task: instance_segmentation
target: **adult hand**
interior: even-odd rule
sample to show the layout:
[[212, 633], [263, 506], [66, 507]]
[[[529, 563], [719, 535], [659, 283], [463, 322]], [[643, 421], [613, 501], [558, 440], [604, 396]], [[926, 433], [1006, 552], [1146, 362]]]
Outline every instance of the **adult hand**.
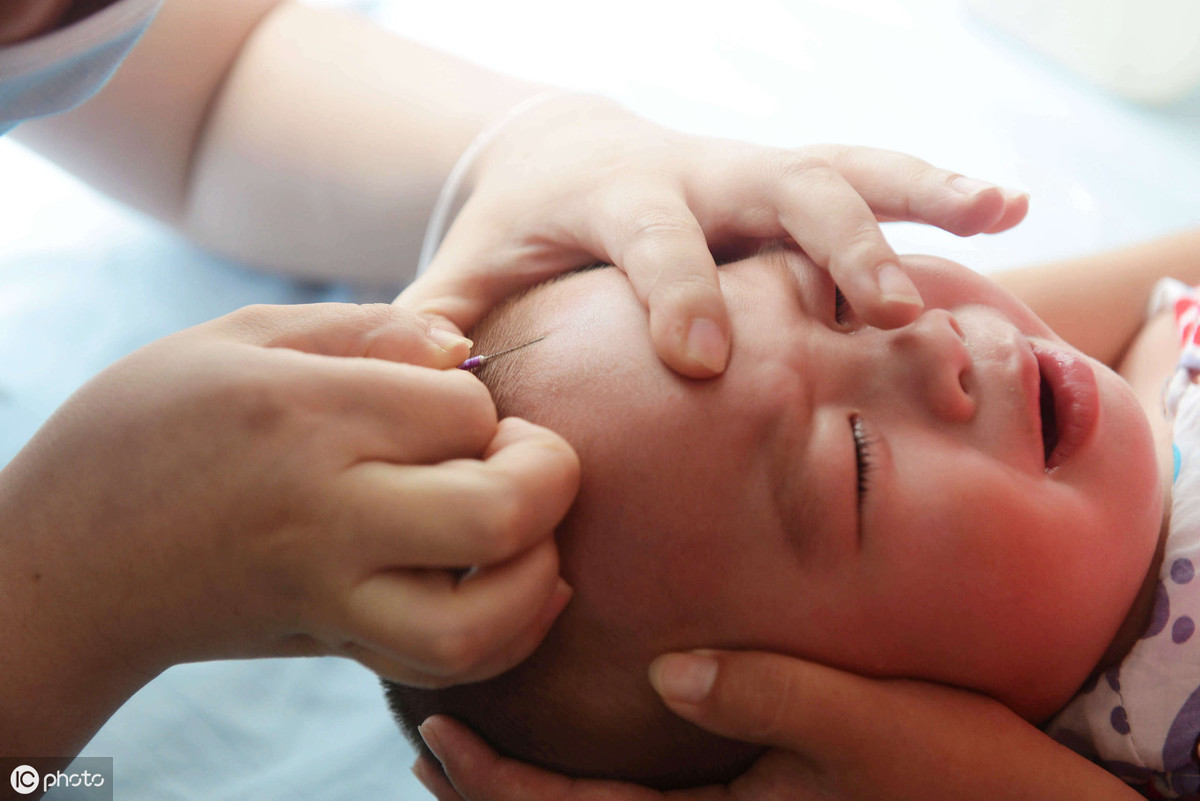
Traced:
[[400, 295], [396, 302], [467, 331], [502, 297], [561, 272], [597, 261], [612, 262], [626, 272], [649, 311], [651, 335], [662, 360], [684, 376], [705, 377], [723, 372], [728, 354], [730, 327], [712, 252], [734, 256], [765, 240], [794, 239], [818, 265], [827, 268], [862, 321], [885, 329], [909, 323], [921, 312], [921, 298], [879, 229], [879, 220], [906, 220], [929, 223], [963, 236], [1009, 229], [1025, 216], [1029, 198], [931, 166], [912, 156], [869, 148], [823, 145], [787, 150], [682, 134], [651, 123], [608, 101], [584, 95], [543, 102], [508, 123], [485, 151], [477, 169], [473, 192], [449, 231], [429, 271]]
[[[396, 307], [320, 304], [297, 307], [251, 307], [152, 344], [107, 369], [69, 400], [0, 475], [0, 586], [5, 602], [0, 628], [5, 644], [0, 670], [10, 680], [44, 662], [117, 665], [149, 676], [176, 662], [215, 658], [302, 654], [348, 655], [399, 683], [435, 686], [490, 677], [518, 663], [536, 647], [568, 599], [552, 534], [578, 488], [578, 459], [561, 437], [515, 418], [498, 422], [489, 393], [475, 377], [451, 368], [466, 356], [469, 344]], [[104, 683], [95, 674], [74, 677], [81, 687]]]
[[750, 652], [699, 652], [664, 656], [651, 665], [651, 681], [669, 707], [683, 717], [718, 734], [771, 747], [747, 773], [727, 785], [663, 793], [630, 784], [570, 779], [500, 757], [466, 728], [446, 717], [430, 718], [421, 728], [427, 743], [442, 762], [444, 774], [427, 761], [419, 761], [414, 771], [440, 801], [753, 801], [825, 799], [910, 799], [924, 801], [971, 799], [1099, 799], [1129, 801], [1141, 796], [1116, 778], [1059, 745], [1000, 704], [983, 696], [944, 686], [905, 680], [874, 680], [780, 655]]

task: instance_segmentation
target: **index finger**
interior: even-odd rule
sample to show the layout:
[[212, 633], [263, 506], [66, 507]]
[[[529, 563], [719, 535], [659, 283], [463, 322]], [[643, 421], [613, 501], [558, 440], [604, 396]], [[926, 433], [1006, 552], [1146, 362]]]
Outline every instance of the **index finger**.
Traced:
[[922, 300], [881, 231], [879, 221], [904, 220], [934, 225], [961, 236], [1004, 230], [1020, 222], [1028, 209], [1028, 197], [948, 171], [906, 154], [874, 148], [839, 146], [814, 146], [795, 151], [731, 150], [728, 157], [695, 174], [692, 189], [697, 216], [716, 243], [740, 236], [755, 239], [792, 238], [819, 266], [828, 269], [860, 319], [872, 326], [891, 328], [909, 323], [921, 312]]
[[899, 258], [884, 236], [871, 206], [839, 171], [823, 160], [813, 159], [794, 166], [777, 185], [777, 203], [781, 225], [815, 262], [828, 270], [858, 316], [866, 323], [881, 328], [892, 328], [912, 322], [923, 308], [923, 301], [918, 291], [899, 265]]
[[344, 507], [362, 509], [355, 520], [364, 533], [359, 542], [359, 554], [380, 564], [401, 564], [407, 567], [438, 568], [481, 567], [504, 562], [548, 539], [566, 514], [579, 490], [580, 460], [568, 443], [555, 433], [513, 416], [501, 420], [481, 459], [451, 459], [434, 465], [364, 462], [347, 471]]

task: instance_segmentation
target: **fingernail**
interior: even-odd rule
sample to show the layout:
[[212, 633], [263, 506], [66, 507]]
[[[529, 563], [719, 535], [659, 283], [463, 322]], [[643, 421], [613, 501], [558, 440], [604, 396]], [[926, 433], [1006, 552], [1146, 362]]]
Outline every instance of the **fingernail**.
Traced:
[[718, 670], [718, 661], [703, 651], [681, 654], [669, 654], [658, 658], [650, 666], [650, 681], [658, 693], [666, 700], [692, 704], [699, 703], [709, 694], [715, 681]]
[[924, 304], [919, 292], [905, 272], [896, 264], [889, 262], [883, 264], [878, 271], [878, 283], [882, 299], [888, 302], [899, 303], [922, 307]]
[[458, 350], [464, 350], [469, 351], [473, 344], [471, 340], [447, 330], [435, 327], [429, 328], [429, 338], [443, 350], [449, 353]]
[[426, 745], [438, 760], [444, 764], [443, 751], [442, 745], [434, 730], [434, 727], [429, 725], [431, 719], [428, 719], [418, 726], [418, 731]]
[[715, 373], [720, 373], [725, 369], [728, 349], [725, 337], [721, 329], [713, 320], [700, 318], [693, 321], [690, 327], [686, 345], [688, 358]]
[[990, 188], [994, 188], [995, 184], [964, 176], [958, 175], [951, 180], [950, 184], [952, 188], [961, 193], [967, 195], [973, 195]]

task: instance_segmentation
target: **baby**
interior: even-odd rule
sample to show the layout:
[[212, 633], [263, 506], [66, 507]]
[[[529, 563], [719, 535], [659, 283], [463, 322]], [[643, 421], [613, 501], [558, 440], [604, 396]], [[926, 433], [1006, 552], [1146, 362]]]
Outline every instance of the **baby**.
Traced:
[[[642, 308], [621, 275], [610, 269], [592, 269], [540, 286], [500, 308], [472, 335], [483, 353], [544, 335], [546, 340], [492, 363], [481, 373], [503, 414], [520, 415], [561, 433], [580, 453], [584, 477], [578, 501], [558, 533], [563, 575], [575, 588], [574, 599], [541, 648], [520, 667], [489, 682], [433, 691], [388, 686], [389, 702], [409, 734], [430, 714], [447, 713], [472, 726], [500, 752], [575, 775], [624, 778], [663, 788], [729, 780], [758, 755], [757, 749], [704, 733], [668, 713], [645, 680], [648, 662], [661, 653], [700, 647], [770, 649], [872, 676], [914, 677], [965, 687], [993, 696], [1031, 721], [1045, 722], [1100, 671], [1109, 671], [1051, 723], [1059, 738], [1092, 755], [1131, 766], [1121, 774], [1142, 781], [1159, 769], [1163, 786], [1194, 793], [1198, 778], [1191, 752], [1200, 725], [1189, 718], [1184, 763], [1162, 763], [1162, 741], [1172, 736], [1117, 710], [1124, 671], [1147, 642], [1174, 636], [1159, 566], [1180, 587], [1193, 576], [1176, 553], [1163, 558], [1173, 457], [1170, 427], [1149, 415], [1173, 363], [1170, 324], [1152, 320], [1122, 365], [1132, 382], [1069, 345], [1004, 288], [958, 265], [926, 256], [904, 261], [927, 306], [916, 322], [890, 332], [862, 326], [828, 275], [795, 251], [771, 250], [721, 269], [736, 342], [725, 376], [692, 383], [664, 369], [648, 345]], [[1099, 713], [1107, 732], [1088, 730]]]

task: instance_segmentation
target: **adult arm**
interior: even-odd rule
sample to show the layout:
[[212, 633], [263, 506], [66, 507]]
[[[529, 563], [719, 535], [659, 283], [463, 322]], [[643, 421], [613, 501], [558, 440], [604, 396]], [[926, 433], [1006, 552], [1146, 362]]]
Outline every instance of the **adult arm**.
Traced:
[[14, 135], [104, 192], [173, 225], [205, 245], [247, 263], [313, 278], [345, 277], [401, 283], [411, 277], [426, 220], [434, 198], [452, 164], [483, 125], [538, 88], [409, 42], [353, 15], [276, 0], [168, 0], [144, 37], [102, 92], [75, 111], [22, 125]]
[[499, 757], [464, 727], [447, 718], [432, 718], [421, 728], [446, 773], [427, 763], [419, 763], [415, 771], [440, 801], [722, 801], [749, 801], [839, 799], [926, 801], [976, 799], [1026, 801], [1134, 801], [1141, 796], [1118, 779], [1061, 746], [994, 700], [958, 689], [907, 680], [873, 680], [784, 656], [749, 652], [708, 652], [661, 657], [651, 668], [651, 680], [673, 712], [714, 732], [772, 747], [748, 772], [728, 785], [665, 794], [621, 783], [572, 780]]

